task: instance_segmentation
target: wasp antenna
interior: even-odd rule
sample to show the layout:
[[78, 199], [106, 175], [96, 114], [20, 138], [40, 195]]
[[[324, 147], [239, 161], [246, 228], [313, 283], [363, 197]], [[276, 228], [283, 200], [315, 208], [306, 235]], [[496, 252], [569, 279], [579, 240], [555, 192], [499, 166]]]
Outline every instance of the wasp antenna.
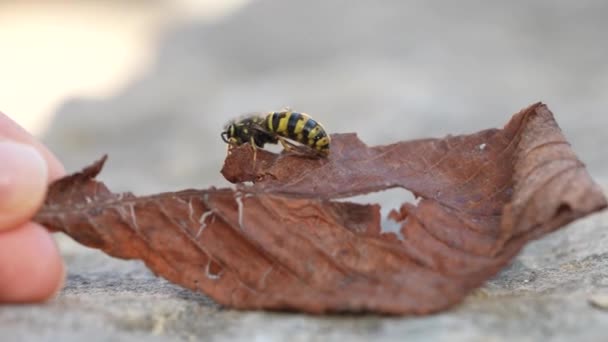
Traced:
[[228, 139], [227, 138], [228, 132], [226, 131], [222, 131], [220, 137], [221, 135], [222, 140], [226, 143], [230, 143]]

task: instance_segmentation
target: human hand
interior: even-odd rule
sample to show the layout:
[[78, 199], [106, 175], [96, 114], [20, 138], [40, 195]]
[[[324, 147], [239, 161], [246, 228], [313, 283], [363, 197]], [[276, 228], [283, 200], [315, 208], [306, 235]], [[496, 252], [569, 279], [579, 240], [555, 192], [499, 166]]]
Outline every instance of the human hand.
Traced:
[[51, 297], [61, 288], [65, 274], [64, 266], [55, 244], [48, 231], [40, 225], [31, 221], [32, 216], [36, 213], [44, 199], [48, 183], [64, 174], [63, 166], [47, 149], [7, 116], [0, 112], [0, 302], [31, 302], [42, 301]]

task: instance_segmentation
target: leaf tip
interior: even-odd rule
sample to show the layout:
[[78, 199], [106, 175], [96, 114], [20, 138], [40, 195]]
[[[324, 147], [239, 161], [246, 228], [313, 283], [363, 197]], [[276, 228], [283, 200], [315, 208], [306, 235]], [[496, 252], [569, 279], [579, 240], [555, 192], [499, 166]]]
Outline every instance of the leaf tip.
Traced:
[[89, 176], [89, 178], [94, 178], [100, 173], [108, 158], [108, 154], [104, 154], [104, 155], [92, 164], [84, 168], [81, 172], [83, 174]]

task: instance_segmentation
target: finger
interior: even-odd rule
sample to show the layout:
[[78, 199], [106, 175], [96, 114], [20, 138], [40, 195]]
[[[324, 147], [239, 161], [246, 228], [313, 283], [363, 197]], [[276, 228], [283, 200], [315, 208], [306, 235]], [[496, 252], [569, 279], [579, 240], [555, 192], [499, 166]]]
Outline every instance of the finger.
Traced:
[[34, 147], [18, 143], [0, 140], [0, 230], [12, 228], [29, 220], [35, 213], [42, 203], [46, 192], [48, 176], [47, 165], [44, 159]]
[[33, 223], [28, 223], [23, 226], [9, 231], [0, 232], [0, 302], [39, 302], [50, 298], [56, 294], [64, 283], [65, 269], [57, 248], [49, 233], [40, 225]]
[[10, 140], [33, 146], [43, 157], [48, 166], [48, 182], [52, 181], [61, 177], [66, 173], [62, 165], [54, 155], [42, 144], [33, 137], [25, 130], [6, 115], [0, 112], [0, 141], [5, 140]]

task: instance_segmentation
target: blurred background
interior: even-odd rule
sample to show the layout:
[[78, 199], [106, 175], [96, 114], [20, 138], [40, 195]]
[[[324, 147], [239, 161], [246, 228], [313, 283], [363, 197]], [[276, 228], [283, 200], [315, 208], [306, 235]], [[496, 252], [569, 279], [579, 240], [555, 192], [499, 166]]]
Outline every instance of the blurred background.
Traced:
[[103, 176], [117, 190], [152, 192], [188, 187], [226, 185], [218, 171], [226, 149], [218, 134], [227, 121], [246, 112], [275, 110], [287, 106], [312, 114], [332, 132], [356, 131], [367, 144], [389, 143], [398, 140], [463, 133], [504, 125], [513, 113], [538, 100], [548, 103], [568, 137], [595, 177], [603, 177], [608, 169], [601, 152], [608, 120], [604, 112], [608, 99], [608, 47], [605, 43], [607, 3], [603, 1], [517, 1], [493, 3], [466, 0], [456, 3], [434, 0], [387, 0], [380, 2], [340, 0], [265, 0], [91, 1], [0, 1], [0, 109], [49, 144], [71, 171], [108, 152], [111, 158]]
[[[405, 0], [362, 1], [354, 0], [160, 0], [0, 1], [0, 109], [48, 144], [71, 172], [108, 153], [110, 158], [100, 177], [112, 190], [144, 193], [228, 185], [219, 174], [227, 148], [218, 135], [227, 121], [247, 112], [276, 110], [286, 106], [311, 114], [331, 132], [355, 132], [370, 145], [410, 139], [468, 133], [491, 127], [502, 127], [517, 111], [539, 100], [548, 104], [567, 137], [596, 180], [608, 187], [608, 163], [604, 152], [608, 143], [608, 43], [608, 2], [600, 0], [475, 1]], [[195, 336], [239, 336], [246, 340], [282, 341], [299, 336], [333, 336], [335, 340], [369, 340], [381, 334], [400, 341], [404, 333], [422, 342], [445, 336], [446, 340], [512, 341], [491, 336], [512, 336], [515, 340], [538, 341], [558, 334], [568, 340], [605, 340], [606, 316], [586, 306], [586, 293], [608, 288], [605, 216], [599, 215], [530, 245], [502, 275], [490, 282], [458, 310], [419, 320], [389, 320], [371, 317], [318, 319], [260, 313], [240, 313], [219, 309], [207, 300], [155, 277], [141, 263], [121, 261], [81, 247], [59, 234], [58, 240], [69, 270], [66, 286], [58, 299], [44, 306], [27, 306], [0, 311], [0, 329], [16, 336], [36, 335], [28, 340], [78, 341], [115, 333], [119, 340], [146, 339], [151, 335], [186, 336], [183, 340], [196, 340]], [[365, 199], [382, 203], [385, 211], [403, 202], [404, 190]]]

